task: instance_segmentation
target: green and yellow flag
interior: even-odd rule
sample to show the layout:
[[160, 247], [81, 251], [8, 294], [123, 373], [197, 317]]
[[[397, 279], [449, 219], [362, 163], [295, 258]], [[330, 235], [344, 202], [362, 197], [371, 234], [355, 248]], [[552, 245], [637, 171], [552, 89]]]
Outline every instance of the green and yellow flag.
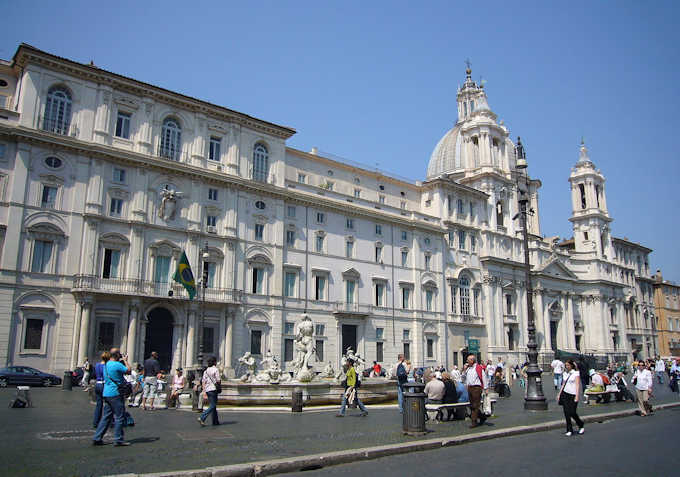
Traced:
[[176, 271], [173, 276], [173, 280], [183, 285], [187, 291], [190, 299], [193, 299], [196, 294], [196, 285], [192, 271], [188, 260], [185, 251], [183, 251], [181, 258], [178, 263]]

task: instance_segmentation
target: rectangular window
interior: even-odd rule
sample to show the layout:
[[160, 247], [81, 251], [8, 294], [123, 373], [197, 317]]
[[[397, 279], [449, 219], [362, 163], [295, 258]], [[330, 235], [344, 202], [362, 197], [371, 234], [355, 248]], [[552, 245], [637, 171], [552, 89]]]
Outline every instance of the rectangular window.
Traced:
[[298, 182], [301, 183], [306, 183], [306, 175], [301, 173], [298, 173]]
[[285, 286], [284, 293], [286, 297], [295, 297], [296, 272], [285, 272]]
[[406, 205], [407, 205], [406, 201], [401, 201], [400, 203], [400, 207], [403, 211], [404, 210], [406, 209]]
[[326, 277], [317, 275], [315, 278], [315, 300], [324, 300], [325, 295], [325, 291]]
[[474, 218], [474, 203], [471, 201], [470, 200], [469, 206], [469, 210], [470, 220], [473, 220]]
[[401, 231], [401, 240], [403, 241], [407, 241], [408, 237], [408, 235], [406, 231]]
[[375, 305], [379, 307], [383, 307], [384, 296], [384, 292], [385, 288], [384, 284], [380, 283], [376, 283], [375, 286]]
[[317, 223], [323, 224], [324, 222], [325, 224], [325, 214], [321, 212], [317, 212], [316, 217]]
[[260, 268], [253, 268], [252, 287], [252, 293], [257, 294], [263, 294], [263, 288], [264, 270]]
[[480, 316], [479, 310], [479, 306], [480, 290], [476, 288], [473, 291], [473, 299], [474, 311], [474, 315], [478, 317]]
[[102, 278], [118, 278], [118, 273], [120, 257], [120, 250], [106, 249], [104, 251], [104, 258]]
[[215, 284], [216, 268], [216, 262], [209, 262], [205, 261], [203, 267], [203, 274], [206, 278], [206, 284], [208, 288], [214, 288]]
[[376, 224], [375, 227], [375, 234], [381, 236], [382, 234], [382, 228], [380, 224]]
[[384, 338], [384, 328], [379, 327], [377, 328], [376, 329], [376, 340], [383, 340]]
[[506, 304], [506, 314], [511, 315], [513, 314], [512, 305], [512, 297], [510, 294], [506, 294], [505, 296]]
[[203, 327], [203, 352], [207, 354], [211, 354], [214, 352], [215, 334], [215, 328], [211, 327]]
[[376, 361], [380, 363], [384, 361], [384, 343], [382, 342], [377, 342], [376, 345]]
[[408, 288], [402, 288], [402, 308], [405, 309], [409, 309], [410, 307], [410, 289]]
[[379, 198], [379, 203], [381, 204], [385, 204], [385, 197], [384, 195], [380, 195]]
[[406, 341], [410, 340], [410, 329], [403, 329], [403, 340]]
[[375, 261], [377, 262], [381, 262], [382, 260], [382, 246], [378, 245], [375, 248]]
[[31, 268], [31, 272], [47, 273], [49, 270], [49, 263], [51, 256], [53, 246], [53, 242], [47, 241], [35, 240], [34, 245], [33, 256]]
[[433, 311], [433, 300], [434, 294], [433, 290], [429, 289], [427, 289], [425, 293], [426, 295], [426, 311]]
[[354, 302], [355, 288], [356, 283], [352, 280], [348, 280], [346, 283], [346, 303], [351, 304], [355, 303]]
[[457, 202], [457, 207], [458, 215], [463, 215], [464, 213], [464, 204], [462, 199], [458, 199]]
[[296, 216], [296, 207], [294, 206], [287, 206], [287, 216], [290, 218], [295, 218]]
[[26, 326], [24, 342], [24, 350], [37, 350], [41, 349], [42, 345], [43, 320], [39, 319], [26, 319]]
[[123, 169], [113, 167], [113, 181], [120, 183], [125, 183], [126, 179], [126, 171]]
[[289, 322], [285, 322], [284, 325], [284, 334], [287, 335], [294, 335], [295, 333], [294, 329], [295, 327], [295, 323]]
[[427, 341], [427, 358], [433, 358], [434, 356], [434, 341], [432, 338], [428, 338]]
[[286, 244], [289, 246], [294, 246], [295, 244], [295, 231], [293, 230], [287, 230], [286, 233]]
[[215, 137], [210, 137], [209, 154], [209, 159], [213, 161], [220, 161], [221, 157], [221, 138]]
[[206, 218], [206, 225], [210, 227], [216, 227], [217, 217], [218, 216], [211, 215], [207, 215]]
[[315, 335], [318, 336], [325, 336], [325, 325], [323, 324], [316, 324], [315, 327]]
[[170, 256], [156, 256], [155, 261], [154, 282], [159, 283], [168, 283], [169, 274], [170, 266]]
[[324, 359], [324, 340], [317, 340], [315, 341], [316, 347], [315, 351], [316, 355], [315, 358], [318, 363], [322, 363]]
[[408, 264], [408, 251], [406, 250], [402, 250], [401, 255], [401, 263], [402, 267], [406, 267]]
[[353, 241], [347, 241], [346, 244], [346, 256], [347, 258], [351, 258], [353, 257], [354, 243]]
[[316, 252], [319, 253], [323, 253], [324, 247], [324, 237], [322, 236], [317, 236], [316, 239]]
[[347, 218], [346, 221], [346, 228], [352, 230], [354, 229], [354, 222], [352, 218]]
[[465, 250], [466, 248], [466, 232], [462, 230], [461, 229], [458, 233], [458, 237], [459, 241], [458, 245], [460, 250]]
[[118, 217], [121, 216], [122, 212], [123, 204], [123, 200], [121, 199], [115, 198], [111, 198], [110, 205], [110, 215]]
[[117, 115], [116, 128], [115, 132], [115, 136], [120, 138], [129, 139], [130, 135], [130, 126], [131, 114], [122, 112], [119, 111]]
[[208, 190], [208, 199], [213, 201], [217, 201], [218, 199], [218, 189], [210, 188]]
[[451, 312], [455, 314], [457, 312], [456, 301], [457, 289], [458, 289], [456, 285], [452, 285], [450, 286], [451, 300]]
[[476, 248], [476, 239], [474, 235], [470, 235], [470, 248], [471, 252], [475, 252]]
[[361, 192], [361, 190], [359, 189], [354, 189], [354, 197], [356, 198], [360, 198]]
[[262, 331], [260, 330], [251, 330], [251, 342], [250, 351], [252, 355], [260, 355], [261, 351]]
[[425, 268], [426, 270], [430, 270], [431, 260], [431, 256], [429, 255], [425, 255]]
[[403, 343], [403, 353], [405, 361], [410, 359], [410, 343]]
[[263, 237], [264, 225], [263, 224], [255, 224], [255, 240], [259, 241], [263, 241]]
[[454, 246], [455, 236], [455, 232], [451, 230], [448, 233], [448, 239], [449, 247], [453, 247]]
[[58, 189], [54, 186], [50, 186], [44, 185], [42, 193], [41, 206], [44, 208], [48, 208], [52, 209], [56, 207], [56, 197]]
[[107, 351], [114, 346], [115, 332], [115, 323], [111, 322], [99, 322], [99, 331], [97, 343], [97, 350], [102, 351], [106, 350]]

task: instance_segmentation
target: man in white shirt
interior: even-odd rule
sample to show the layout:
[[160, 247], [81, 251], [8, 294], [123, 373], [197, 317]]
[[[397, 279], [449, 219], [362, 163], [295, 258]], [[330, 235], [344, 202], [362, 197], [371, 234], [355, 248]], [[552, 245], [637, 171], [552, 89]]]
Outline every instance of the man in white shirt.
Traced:
[[657, 359], [655, 365], [655, 370], [659, 384], [663, 384], [663, 377], [665, 373], [665, 362], [657, 356]]
[[653, 378], [650, 370], [646, 368], [644, 362], [640, 361], [638, 365], [638, 369], [635, 374], [633, 380], [636, 390], [639, 408], [641, 416], [647, 416], [649, 412], [653, 412], [648, 402], [649, 397], [652, 395]]
[[486, 368], [486, 372], [488, 376], [488, 382], [493, 382], [493, 378], [496, 370], [496, 366], [494, 366], [491, 360], [488, 360], [487, 363]]
[[553, 371], [554, 378], [554, 382], [555, 390], [561, 388], [563, 378], [564, 368], [564, 364], [560, 359], [555, 358], [551, 363], [551, 367]]
[[479, 412], [482, 398], [482, 392], [488, 393], [488, 381], [483, 366], [476, 364], [476, 360], [474, 355], [468, 355], [467, 360], [468, 367], [465, 371], [465, 381], [469, 397], [471, 412], [471, 423], [470, 428], [473, 428], [484, 423], [486, 419], [486, 414]]

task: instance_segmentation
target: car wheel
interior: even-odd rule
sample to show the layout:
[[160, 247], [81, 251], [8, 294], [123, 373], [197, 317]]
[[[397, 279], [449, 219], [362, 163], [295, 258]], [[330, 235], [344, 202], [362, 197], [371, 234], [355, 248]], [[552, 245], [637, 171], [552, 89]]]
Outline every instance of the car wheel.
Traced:
[[43, 386], [46, 387], [52, 386], [51, 385], [52, 383], [50, 379], [48, 378], [47, 378], [43, 380]]
[[7, 378], [3, 377], [1, 378], [0, 379], [0, 387], [3, 388], [7, 386]]

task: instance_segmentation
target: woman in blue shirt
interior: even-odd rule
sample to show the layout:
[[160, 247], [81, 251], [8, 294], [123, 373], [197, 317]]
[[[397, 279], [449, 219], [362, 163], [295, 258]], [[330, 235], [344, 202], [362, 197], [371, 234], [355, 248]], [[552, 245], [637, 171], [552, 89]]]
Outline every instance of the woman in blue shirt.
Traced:
[[125, 410], [124, 398], [119, 394], [118, 385], [124, 382], [123, 374], [129, 374], [131, 370], [130, 367], [121, 356], [120, 352], [117, 350], [111, 353], [111, 358], [106, 364], [104, 368], [104, 375], [105, 381], [103, 391], [104, 407], [103, 414], [99, 423], [93, 439], [93, 445], [103, 445], [102, 439], [113, 419], [114, 420], [115, 440], [115, 446], [126, 446], [131, 444], [124, 440], [123, 425]]
[[103, 390], [105, 381], [104, 374], [104, 367], [111, 357], [110, 352], [106, 351], [101, 354], [101, 362], [95, 365], [95, 375], [96, 379], [95, 390], [96, 404], [93, 421], [93, 427], [96, 429], [101, 419], [103, 407]]

